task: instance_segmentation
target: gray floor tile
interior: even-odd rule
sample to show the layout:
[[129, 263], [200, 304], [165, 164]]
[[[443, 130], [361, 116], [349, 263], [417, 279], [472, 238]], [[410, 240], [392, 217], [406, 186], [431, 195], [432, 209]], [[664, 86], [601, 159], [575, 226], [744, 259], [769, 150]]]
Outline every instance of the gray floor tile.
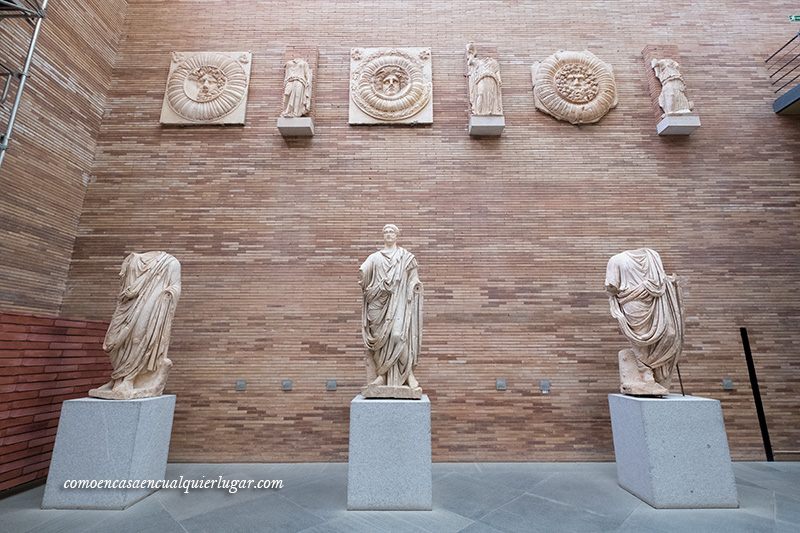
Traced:
[[738, 498], [740, 511], [759, 516], [764, 518], [771, 519], [775, 519], [775, 495], [774, 491], [753, 486], [737, 485]]
[[419, 533], [426, 533], [426, 530], [408, 523], [398, 516], [396, 511], [389, 512], [373, 511], [349, 511], [346, 515], [302, 531], [302, 533], [394, 533], [398, 532]]
[[435, 482], [433, 488], [433, 503], [438, 508], [442, 508], [472, 520], [476, 520], [500, 506], [522, 495], [523, 491], [506, 487], [461, 474], [451, 474]]
[[152, 496], [158, 499], [173, 518], [180, 521], [216, 510], [239, 504], [248, 500], [261, 498], [267, 493], [275, 492], [271, 490], [242, 489], [230, 494], [229, 490], [214, 488], [208, 489], [190, 489], [188, 493], [181, 489], [161, 489]]
[[[41, 511], [49, 514], [47, 522], [35, 526], [26, 531], [30, 533], [60, 533], [83, 532], [92, 527], [99, 524], [111, 515], [120, 511], [76, 510], [54, 510], [50, 511]], [[4, 515], [0, 523], [5, 521]]]
[[778, 493], [775, 497], [775, 516], [776, 520], [787, 523], [796, 525], [796, 530], [800, 532], [800, 499], [790, 498]]
[[466, 475], [473, 474], [480, 472], [478, 463], [432, 463], [432, 478], [434, 481], [448, 475], [455, 473], [466, 474]]
[[315, 481], [296, 486], [290, 486], [280, 490], [280, 495], [311, 513], [326, 520], [337, 518], [347, 511], [347, 480], [335, 479], [320, 477]]
[[277, 494], [273, 493], [221, 508], [180, 521], [181, 524], [188, 533], [232, 533], [269, 532], [289, 533], [301, 531], [323, 523], [322, 519], [308, 512]]
[[616, 466], [612, 463], [434, 463], [434, 512], [346, 512], [347, 464], [169, 464], [167, 474], [168, 479], [216, 479], [283, 479], [285, 488], [277, 490], [240, 489], [235, 495], [220, 489], [194, 489], [185, 495], [182, 490], [164, 489], [124, 511], [40, 510], [43, 486], [0, 500], [0, 529], [3, 533], [144, 532], [173, 533], [257, 531], [359, 532], [391, 531], [433, 533], [489, 533], [523, 531], [617, 531], [625, 533], [654, 532], [715, 532], [761, 531], [800, 532], [800, 463], [734, 463], [741, 508], [734, 510], [656, 510], [616, 486]]
[[553, 531], [583, 532], [606, 531], [614, 531], [622, 525], [625, 519], [616, 519], [587, 511], [574, 506], [528, 494], [518, 498], [483, 517], [480, 521], [502, 531], [508, 532]]
[[620, 524], [643, 502], [639, 499], [617, 485], [616, 471], [611, 475], [605, 471], [586, 476], [575, 477], [574, 473], [561, 472], [553, 474], [530, 490], [530, 494], [546, 499], [569, 505], [600, 515], [613, 518]]
[[126, 510], [112, 513], [96, 525], [85, 529], [86, 533], [185, 533], [184, 529], [167, 511], [157, 498], [150, 497], [143, 500]]
[[793, 466], [794, 463], [784, 463], [778, 462], [768, 463], [734, 463], [733, 467], [737, 483], [747, 484], [769, 489], [791, 498], [800, 494], [800, 475]]
[[660, 531], [695, 533], [699, 532], [708, 533], [721, 533], [744, 532], [752, 533], [763, 532], [772, 532], [775, 528], [775, 521], [736, 509], [654, 509], [648, 505], [642, 505], [636, 509], [628, 519], [627, 524], [632, 526], [651, 527]]
[[480, 522], [474, 522], [466, 527], [462, 529], [459, 533], [502, 533], [501, 530], [492, 527], [487, 524]]
[[455, 533], [470, 525], [473, 521], [444, 509], [435, 508], [431, 511], [402, 512], [399, 516], [404, 521], [429, 533]]

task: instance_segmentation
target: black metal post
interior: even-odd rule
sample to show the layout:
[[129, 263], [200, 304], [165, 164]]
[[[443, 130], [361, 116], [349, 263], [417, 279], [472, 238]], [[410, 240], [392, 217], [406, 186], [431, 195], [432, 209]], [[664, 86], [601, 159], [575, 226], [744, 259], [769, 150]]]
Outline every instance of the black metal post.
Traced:
[[760, 394], [757, 377], [750, 346], [747, 331], [745, 327], [741, 327], [740, 331], [749, 373], [751, 388], [753, 392], [755, 404], [767, 460], [771, 462], [775, 460], [774, 459], [765, 416]]

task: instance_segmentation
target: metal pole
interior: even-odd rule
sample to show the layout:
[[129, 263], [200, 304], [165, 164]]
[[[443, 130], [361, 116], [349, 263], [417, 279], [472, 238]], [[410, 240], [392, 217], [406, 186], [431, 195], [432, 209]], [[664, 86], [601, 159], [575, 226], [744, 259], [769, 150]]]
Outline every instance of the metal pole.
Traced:
[[[13, 107], [12, 107], [6, 133], [0, 137], [0, 165], [1, 165], [8, 146], [9, 140], [21, 99], [23, 90], [32, 59], [42, 20], [41, 16], [36, 22], [27, 55], [24, 67], [20, 77], [19, 85]], [[43, 15], [47, 5], [48, 0], [43, 0], [41, 7], [41, 14]]]
[[774, 459], [765, 416], [760, 393], [755, 369], [746, 328], [741, 327], [740, 332], [745, 353], [746, 360], [758, 418], [767, 461], [774, 461]]

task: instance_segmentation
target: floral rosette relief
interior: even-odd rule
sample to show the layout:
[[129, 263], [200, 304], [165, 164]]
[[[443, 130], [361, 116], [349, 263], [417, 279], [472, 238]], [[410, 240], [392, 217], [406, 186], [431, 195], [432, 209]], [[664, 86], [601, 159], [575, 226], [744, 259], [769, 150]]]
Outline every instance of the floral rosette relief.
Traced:
[[429, 48], [412, 48], [374, 49], [351, 49], [350, 105], [349, 124], [379, 124], [386, 123], [401, 124], [432, 123], [431, 53]]
[[197, 53], [173, 53], [161, 118], [162, 124], [244, 124], [250, 73], [251, 54], [247, 52], [201, 52]]
[[536, 108], [558, 119], [575, 124], [593, 123], [598, 121], [617, 105], [616, 85], [612, 67], [589, 52], [560, 51], [539, 62], [535, 62], [532, 67], [532, 79], [534, 95], [534, 101]]

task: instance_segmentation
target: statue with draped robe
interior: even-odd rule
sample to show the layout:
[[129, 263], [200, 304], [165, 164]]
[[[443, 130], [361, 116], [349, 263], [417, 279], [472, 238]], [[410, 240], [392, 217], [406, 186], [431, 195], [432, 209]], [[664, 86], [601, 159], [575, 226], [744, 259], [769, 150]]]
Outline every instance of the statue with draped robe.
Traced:
[[668, 396], [672, 376], [682, 351], [684, 334], [684, 316], [679, 285], [676, 276], [666, 276], [659, 254], [647, 247], [636, 250], [626, 251], [613, 256], [608, 262], [605, 285], [610, 301], [611, 315], [618, 320], [621, 331], [631, 343], [631, 348], [619, 351], [621, 393], [639, 396]]
[[88, 392], [91, 397], [110, 399], [129, 399], [155, 397], [162, 394], [172, 363], [167, 357], [173, 316], [181, 291], [181, 267], [177, 259], [164, 252], [131, 253], [124, 260], [120, 271], [121, 287], [116, 307], [102, 347], [109, 355], [112, 367], [111, 382]]
[[362, 332], [367, 351], [366, 356], [368, 385], [361, 390], [364, 398], [395, 398], [420, 399], [423, 393], [414, 375], [414, 370], [417, 365], [421, 346], [423, 289], [418, 276], [417, 261], [413, 254], [396, 244], [399, 230], [394, 224], [387, 224], [383, 229], [385, 247], [369, 256], [360, 268], [363, 299], [362, 318]]
[[467, 45], [467, 74], [469, 85], [469, 94], [471, 106], [471, 112], [473, 116], [503, 116], [501, 87], [502, 87], [499, 64], [495, 58], [478, 58], [473, 42]]

